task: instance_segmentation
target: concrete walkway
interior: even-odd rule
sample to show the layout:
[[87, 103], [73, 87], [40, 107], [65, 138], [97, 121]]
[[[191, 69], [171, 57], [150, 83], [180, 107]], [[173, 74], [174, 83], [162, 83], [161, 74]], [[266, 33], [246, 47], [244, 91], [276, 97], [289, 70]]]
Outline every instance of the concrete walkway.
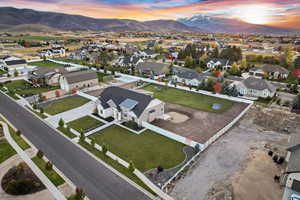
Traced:
[[67, 200], [56, 187], [45, 175], [35, 164], [30, 158], [18, 145], [12, 138], [10, 135], [8, 127], [6, 123], [2, 122], [0, 122], [1, 123], [3, 128], [4, 134], [6, 138], [9, 143], [15, 150], [22, 159], [31, 169], [37, 176], [56, 200]]
[[90, 114], [93, 113], [95, 106], [95, 102], [91, 101], [81, 106], [76, 108], [56, 115], [51, 116], [47, 118], [46, 117], [46, 121], [50, 123], [52, 126], [57, 127], [58, 127], [58, 123], [61, 118], [63, 119], [65, 123], [75, 120]]
[[87, 137], [93, 134], [106, 128], [111, 126], [116, 122], [112, 121], [114, 122], [110, 122], [101, 126], [86, 133], [85, 134], [86, 138]]

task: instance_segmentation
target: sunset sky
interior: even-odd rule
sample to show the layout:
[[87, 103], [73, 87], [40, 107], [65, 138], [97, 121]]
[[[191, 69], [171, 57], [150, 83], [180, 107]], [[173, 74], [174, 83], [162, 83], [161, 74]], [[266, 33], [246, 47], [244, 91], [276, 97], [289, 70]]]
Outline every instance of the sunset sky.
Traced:
[[182, 17], [189, 17], [198, 14], [231, 18], [236, 18], [250, 23], [259, 24], [268, 24], [287, 27], [300, 28], [300, 0], [0, 0], [0, 6], [11, 6], [21, 8], [30, 8], [38, 10], [61, 12], [71, 14], [78, 14], [98, 18], [120, 18], [133, 19], [142, 21], [160, 19], [174, 19]]

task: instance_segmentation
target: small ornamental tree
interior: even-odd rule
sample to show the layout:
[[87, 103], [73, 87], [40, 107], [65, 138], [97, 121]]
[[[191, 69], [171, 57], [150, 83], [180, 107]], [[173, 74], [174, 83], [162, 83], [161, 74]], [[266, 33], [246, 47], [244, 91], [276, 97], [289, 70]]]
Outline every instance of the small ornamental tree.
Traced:
[[61, 118], [60, 117], [59, 123], [59, 127], [63, 127], [64, 125], [65, 124], [63, 119]]
[[83, 131], [81, 129], [80, 134], [80, 138], [79, 138], [81, 142], [85, 142], [85, 136]]
[[38, 150], [37, 155], [38, 158], [42, 159], [44, 155], [44, 153], [40, 150]]
[[42, 115], [44, 112], [44, 108], [42, 107], [40, 107], [39, 110]]
[[134, 172], [135, 168], [133, 161], [130, 161], [128, 169], [132, 174]]
[[83, 189], [79, 188], [76, 188], [75, 199], [78, 200], [84, 200], [85, 196], [85, 191], [84, 193]]
[[106, 154], [108, 150], [108, 148], [106, 144], [104, 142], [102, 145], [102, 151], [106, 156]]
[[21, 136], [21, 131], [19, 130], [16, 131], [17, 136]]
[[53, 166], [51, 162], [49, 160], [46, 164], [45, 168], [47, 168], [45, 169], [49, 171], [53, 169]]
[[157, 168], [157, 174], [158, 174], [164, 171], [164, 169], [160, 164]]
[[37, 108], [37, 104], [33, 104], [33, 106], [32, 106], [35, 111]]

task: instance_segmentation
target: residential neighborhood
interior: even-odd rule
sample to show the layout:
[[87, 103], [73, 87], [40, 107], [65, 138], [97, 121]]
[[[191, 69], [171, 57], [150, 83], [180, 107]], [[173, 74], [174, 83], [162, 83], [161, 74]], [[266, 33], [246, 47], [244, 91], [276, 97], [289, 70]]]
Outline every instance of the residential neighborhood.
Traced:
[[[131, 18], [129, 14], [133, 8], [122, 2], [106, 2], [104, 6], [108, 10], [101, 12], [105, 18], [92, 17], [102, 5], [95, 2], [46, 2], [30, 0], [30, 5], [48, 5], [50, 11], [58, 6], [66, 9], [73, 5], [71, 10], [52, 12], [20, 8], [18, 1], [14, 7], [4, 7], [0, 2], [0, 15], [8, 21], [12, 19], [21, 24], [0, 26], [0, 199], [7, 200], [97, 200], [101, 199], [114, 200], [263, 200], [300, 200], [300, 33], [285, 26], [275, 26], [255, 21], [262, 16], [242, 15], [248, 11], [240, 1], [233, 3], [241, 7], [224, 10], [223, 16], [240, 8], [239, 13], [231, 17], [196, 15], [178, 14], [176, 20], [156, 18], [158, 7], [166, 11], [186, 5], [180, 2], [147, 2], [153, 6], [143, 10], [148, 14], [140, 19]], [[269, 10], [264, 4], [254, 5], [250, 0], [246, 6], [258, 12], [262, 9]], [[200, 9], [209, 10], [212, 2], [220, 4], [214, 1], [199, 1]], [[108, 13], [121, 12], [114, 20]], [[83, 17], [79, 11], [84, 8], [90, 8]], [[136, 13], [142, 7], [143, 3], [134, 8]], [[123, 13], [124, 6], [130, 11]], [[284, 15], [274, 8], [279, 16]], [[95, 8], [88, 7], [95, 4]]]

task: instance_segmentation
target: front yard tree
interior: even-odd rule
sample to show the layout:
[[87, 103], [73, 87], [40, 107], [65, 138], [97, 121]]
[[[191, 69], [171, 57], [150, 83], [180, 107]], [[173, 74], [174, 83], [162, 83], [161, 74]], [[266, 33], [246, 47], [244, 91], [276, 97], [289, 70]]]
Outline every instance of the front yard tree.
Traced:
[[63, 119], [61, 118], [60, 117], [59, 123], [59, 127], [63, 127], [64, 125], [65, 124]]
[[102, 151], [105, 156], [108, 150], [108, 148], [106, 144], [104, 142], [102, 145]]
[[157, 168], [157, 174], [158, 174], [164, 171], [164, 169], [160, 164]]
[[135, 168], [133, 161], [130, 161], [128, 170], [132, 173], [134, 172]]
[[47, 169], [45, 170], [51, 171], [53, 168], [53, 166], [51, 162], [49, 160], [46, 164], [45, 168]]

